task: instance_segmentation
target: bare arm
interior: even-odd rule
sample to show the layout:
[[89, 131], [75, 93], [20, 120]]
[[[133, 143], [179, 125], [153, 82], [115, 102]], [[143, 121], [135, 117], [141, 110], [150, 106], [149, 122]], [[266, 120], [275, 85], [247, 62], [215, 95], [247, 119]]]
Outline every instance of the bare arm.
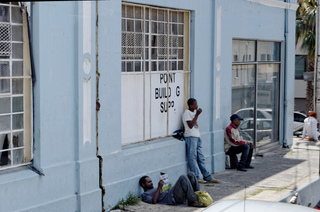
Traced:
[[159, 195], [161, 191], [164, 184], [164, 181], [162, 180], [160, 180], [158, 184], [158, 187], [155, 194], [152, 199], [152, 204], [156, 204], [158, 201]]
[[196, 112], [196, 114], [192, 121], [187, 121], [187, 123], [190, 129], [192, 129], [196, 123], [199, 115], [201, 114], [202, 110], [200, 107]]

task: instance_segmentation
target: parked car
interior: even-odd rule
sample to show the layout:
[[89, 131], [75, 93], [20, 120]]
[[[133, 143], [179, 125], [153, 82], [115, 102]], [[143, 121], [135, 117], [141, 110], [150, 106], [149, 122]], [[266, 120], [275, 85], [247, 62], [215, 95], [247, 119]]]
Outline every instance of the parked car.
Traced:
[[295, 135], [297, 133], [295, 132], [302, 131], [303, 129], [304, 123], [304, 119], [308, 117], [304, 114], [300, 112], [296, 111], [294, 113], [294, 120], [293, 131]]
[[241, 135], [244, 140], [253, 142], [253, 140], [251, 136], [247, 133], [243, 131], [239, 131], [240, 137]]
[[[257, 119], [257, 141], [263, 140], [265, 138], [271, 139], [272, 131], [272, 119]], [[239, 131], [242, 132], [244, 132], [248, 134], [253, 138], [254, 136], [254, 122], [253, 118], [247, 118], [242, 121], [239, 127]]]
[[[300, 112], [296, 111], [294, 111], [294, 116], [293, 133], [298, 136], [302, 134], [303, 127], [304, 123], [304, 119], [308, 117], [304, 114]], [[272, 109], [268, 108], [258, 108], [257, 111], [257, 119], [272, 119]], [[248, 107], [250, 108], [244, 108], [240, 109], [235, 112], [237, 114], [241, 117], [245, 119], [254, 117], [254, 108], [252, 107]]]
[[286, 211], [295, 212], [310, 212], [315, 211], [315, 209], [304, 206], [299, 205], [280, 202], [263, 201], [263, 200], [234, 199], [232, 200], [221, 200], [212, 204], [205, 209], [204, 212], [221, 212], [219, 211], [228, 212], [242, 211], [249, 212], [265, 212], [269, 211], [276, 212], [282, 212]]
[[[243, 108], [236, 111], [235, 113], [244, 119], [249, 118], [253, 118], [254, 116], [254, 108], [252, 107], [248, 107], [250, 108]], [[268, 108], [261, 108], [257, 109], [257, 118], [267, 119], [271, 119], [272, 117], [272, 109]]]

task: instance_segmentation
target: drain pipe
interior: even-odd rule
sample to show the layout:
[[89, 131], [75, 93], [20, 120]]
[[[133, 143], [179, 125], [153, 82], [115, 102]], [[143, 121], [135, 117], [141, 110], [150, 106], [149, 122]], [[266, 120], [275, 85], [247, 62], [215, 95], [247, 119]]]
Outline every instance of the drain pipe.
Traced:
[[[316, 38], [315, 44], [316, 48], [315, 49], [315, 55], [314, 74], [314, 92], [315, 110], [318, 115], [319, 110], [318, 112], [318, 85], [319, 87], [318, 78], [318, 70], [319, 64], [318, 66], [319, 58], [319, 54], [318, 56], [319, 48], [319, 22], [319, 14], [320, 10], [319, 5], [319, 0], [316, 1], [317, 6], [316, 15], [316, 23], [315, 40]], [[319, 157], [318, 155], [319, 161], [318, 173], [320, 177], [320, 150], [319, 153]]]
[[316, 21], [315, 38], [315, 47], [314, 70], [314, 96], [313, 100], [314, 110], [318, 115], [318, 85], [319, 87], [318, 78], [318, 66], [319, 58], [318, 54], [319, 44], [319, 9], [318, 4], [319, 6], [319, 0], [317, 0], [316, 3], [317, 8], [316, 11]]
[[[284, 26], [285, 24], [284, 31], [284, 46], [285, 44], [284, 51], [284, 72], [283, 70], [284, 82], [284, 102], [283, 119], [282, 123], [284, 123], [287, 117], [286, 113], [287, 113], [288, 106], [287, 95], [287, 88], [286, 90], [287, 83], [287, 79], [286, 75], [287, 71], [287, 46], [288, 26], [288, 8], [285, 8], [284, 21]], [[283, 124], [283, 132], [282, 134], [283, 142], [282, 146], [285, 148], [288, 148], [287, 139], [285, 135], [287, 127], [286, 128], [286, 124]], [[288, 3], [289, 0], [286, 0], [283, 2]]]

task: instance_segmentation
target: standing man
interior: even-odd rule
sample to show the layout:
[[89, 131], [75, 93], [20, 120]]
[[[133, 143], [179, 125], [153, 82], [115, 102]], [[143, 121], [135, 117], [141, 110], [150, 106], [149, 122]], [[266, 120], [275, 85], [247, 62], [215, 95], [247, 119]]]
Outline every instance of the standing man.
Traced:
[[[241, 122], [242, 118], [236, 114], [234, 114], [230, 117], [231, 123], [226, 129], [225, 132], [225, 138], [226, 146], [231, 148], [225, 153], [230, 156], [230, 159], [231, 165], [235, 165], [237, 166], [237, 170], [246, 172], [248, 170], [245, 168], [251, 169], [255, 168], [254, 167], [250, 165], [253, 152], [253, 145], [251, 142], [244, 140], [242, 136], [240, 134], [237, 128], [238, 128]], [[238, 163], [237, 155], [238, 153], [242, 153], [240, 162]]]
[[[199, 115], [201, 114], [202, 110], [200, 107], [198, 110], [197, 100], [191, 97], [187, 102], [189, 108], [184, 112], [182, 119], [184, 126], [185, 131], [184, 135], [186, 143], [187, 153], [188, 166], [191, 172], [195, 174], [200, 184], [201, 183], [207, 183], [205, 182], [214, 183], [220, 182], [216, 179], [214, 179], [208, 171], [205, 164], [205, 160], [204, 156], [202, 152], [202, 143], [198, 126], [197, 121]], [[203, 180], [200, 179], [198, 170], [197, 165], [198, 165], [201, 172], [203, 176]]]
[[318, 140], [319, 134], [317, 130], [317, 116], [316, 112], [312, 111], [309, 112], [309, 117], [304, 120], [304, 126], [303, 130], [302, 139], [304, 139], [308, 134], [309, 140], [309, 141], [313, 141], [317, 142]]

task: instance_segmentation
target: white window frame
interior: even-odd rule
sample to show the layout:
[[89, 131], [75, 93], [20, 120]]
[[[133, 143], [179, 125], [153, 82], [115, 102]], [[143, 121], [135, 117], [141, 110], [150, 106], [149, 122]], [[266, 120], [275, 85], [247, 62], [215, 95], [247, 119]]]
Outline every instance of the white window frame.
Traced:
[[[10, 48], [4, 53], [0, 51], [0, 64], [4, 62], [9, 64], [9, 75], [2, 76], [0, 72], [0, 80], [9, 80], [10, 84], [9, 88], [10, 88], [9, 92], [3, 93], [0, 90], [0, 99], [9, 98], [10, 100], [10, 111], [1, 112], [0, 117], [10, 117], [10, 127], [3, 129], [1, 129], [0, 138], [3, 139], [8, 135], [9, 146], [8, 149], [3, 149], [4, 140], [0, 141], [0, 159], [2, 154], [8, 151], [8, 165], [2, 164], [0, 166], [0, 170], [23, 166], [31, 163], [32, 155], [32, 96], [31, 98], [32, 90], [32, 85], [30, 63], [29, 40], [28, 36], [27, 17], [25, 11], [21, 15], [21, 22], [14, 22], [13, 10], [20, 10], [20, 5], [16, 2], [9, 3], [0, 3], [0, 7], [9, 7], [9, 22], [2, 22], [0, 18], [0, 25], [10, 25], [11, 31], [10, 37], [6, 42], [10, 42]], [[20, 36], [21, 40], [13, 40], [15, 36], [13, 28], [21, 27]], [[13, 70], [13, 63], [22, 61], [22, 66], [19, 73]], [[22, 116], [22, 121], [20, 118], [19, 124], [15, 125], [14, 121], [13, 121], [16, 116]], [[17, 104], [14, 104], [14, 99], [20, 98], [24, 99]], [[14, 48], [14, 44], [21, 44], [20, 48]], [[21, 57], [13, 56], [17, 52]], [[0, 36], [0, 43], [4, 38]]]
[[[183, 108], [185, 109], [185, 103], [189, 95], [189, 77], [190, 69], [189, 65], [190, 27], [190, 12], [185, 10], [181, 10], [126, 3], [122, 3], [122, 63], [121, 68], [122, 79], [131, 76], [142, 76], [143, 80], [143, 105], [140, 106], [143, 107], [143, 130], [141, 138], [130, 141], [122, 137], [122, 144], [124, 145], [172, 135], [173, 131], [169, 128], [170, 110], [170, 97], [166, 97], [166, 105], [163, 105], [163, 112], [167, 114], [166, 132], [160, 135], [152, 136], [152, 115], [151, 110], [146, 113], [146, 107], [153, 107], [151, 103], [156, 91], [152, 90], [152, 85], [151, 78], [155, 75], [161, 75], [173, 79], [175, 75], [179, 75], [183, 74], [183, 84], [181, 88], [183, 95]], [[167, 95], [169, 88], [174, 92], [168, 79], [165, 84]], [[134, 23], [133, 27], [138, 23], [138, 33], [135, 27], [132, 32], [128, 22]], [[125, 118], [122, 116], [122, 135], [127, 131], [123, 124]], [[135, 15], [136, 7], [138, 11], [142, 11], [142, 14]], [[128, 46], [128, 35], [133, 39]], [[128, 63], [132, 63], [132, 72], [129, 67]], [[132, 9], [131, 17], [127, 12]], [[123, 110], [124, 105], [122, 105], [122, 115], [125, 116]], [[135, 63], [137, 63], [138, 71], [136, 71]], [[178, 118], [180, 122], [182, 127], [181, 117]], [[145, 90], [150, 86], [150, 91]], [[148, 77], [150, 77], [150, 82], [147, 81]], [[140, 30], [140, 20], [142, 30]], [[153, 51], [157, 53], [153, 56]], [[153, 15], [157, 14], [156, 19]], [[177, 13], [177, 19], [174, 18]], [[148, 19], [146, 15], [149, 14]], [[159, 41], [160, 38], [163, 42]], [[160, 13], [165, 15], [159, 15]]]

